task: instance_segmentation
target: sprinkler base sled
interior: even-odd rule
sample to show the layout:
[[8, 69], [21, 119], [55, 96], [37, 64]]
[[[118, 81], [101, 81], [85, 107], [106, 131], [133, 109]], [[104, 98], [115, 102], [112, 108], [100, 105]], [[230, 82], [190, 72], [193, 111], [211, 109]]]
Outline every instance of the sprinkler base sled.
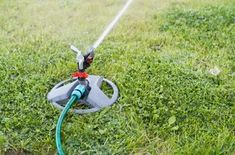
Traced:
[[[78, 103], [84, 104], [89, 108], [85, 109], [73, 109], [73, 112], [79, 114], [84, 114], [89, 113], [96, 112], [100, 110], [105, 107], [110, 106], [116, 102], [117, 101], [119, 92], [117, 86], [111, 81], [100, 76], [92, 75], [90, 75], [85, 79], [74, 78], [63, 81], [55, 85], [49, 93], [48, 92], [47, 98], [53, 106], [54, 106], [59, 109], [63, 110], [65, 106], [66, 102], [67, 103], [71, 96], [71, 94], [77, 85], [81, 84], [86, 86], [86, 91], [83, 97], [79, 100], [78, 99]], [[109, 86], [113, 93], [111, 98], [107, 96], [101, 88], [103, 83], [105, 83]]]

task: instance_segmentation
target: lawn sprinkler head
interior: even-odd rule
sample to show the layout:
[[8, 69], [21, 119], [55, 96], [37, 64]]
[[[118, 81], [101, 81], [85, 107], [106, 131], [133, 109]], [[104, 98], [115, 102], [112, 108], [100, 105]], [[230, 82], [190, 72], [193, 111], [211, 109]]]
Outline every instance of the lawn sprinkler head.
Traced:
[[[92, 63], [94, 56], [94, 49], [92, 48], [84, 55], [81, 54], [83, 53], [76, 48], [76, 47], [71, 45], [70, 47], [73, 52], [77, 54], [76, 59], [78, 66], [78, 70], [77, 72], [73, 74], [73, 78], [63, 81], [55, 85], [52, 89], [48, 94], [47, 97], [48, 99], [51, 103], [53, 105], [57, 108], [63, 110], [66, 104], [70, 98], [73, 91], [78, 85], [82, 85], [85, 86], [86, 90], [84, 95], [78, 101], [81, 105], [85, 105], [86, 109], [75, 108], [73, 111], [78, 114], [82, 114], [94, 112], [98, 111], [105, 107], [110, 106], [116, 102], [117, 101], [119, 92], [117, 86], [112, 82], [100, 76], [94, 75], [88, 75], [85, 71], [90, 65]], [[102, 88], [102, 85], [104, 85], [106, 84], [113, 93], [112, 92], [111, 98], [106, 95], [106, 94]]]

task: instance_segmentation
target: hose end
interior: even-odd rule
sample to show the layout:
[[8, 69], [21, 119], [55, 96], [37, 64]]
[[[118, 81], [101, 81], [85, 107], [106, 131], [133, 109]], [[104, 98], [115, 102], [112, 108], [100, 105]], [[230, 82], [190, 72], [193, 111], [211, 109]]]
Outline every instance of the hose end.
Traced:
[[74, 96], [76, 96], [77, 99], [80, 99], [83, 95], [84, 94], [86, 89], [84, 85], [78, 85], [78, 87], [77, 85], [71, 95]]

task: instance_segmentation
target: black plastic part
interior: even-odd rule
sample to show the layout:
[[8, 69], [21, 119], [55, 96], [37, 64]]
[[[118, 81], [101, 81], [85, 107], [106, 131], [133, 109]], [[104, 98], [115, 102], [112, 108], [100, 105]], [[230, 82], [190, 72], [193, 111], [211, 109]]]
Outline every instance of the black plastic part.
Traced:
[[94, 56], [94, 48], [90, 48], [86, 55], [84, 55], [84, 59], [83, 68], [81, 71], [78, 66], [78, 70], [81, 72], [84, 72], [89, 66], [90, 68], [91, 63], [93, 62]]

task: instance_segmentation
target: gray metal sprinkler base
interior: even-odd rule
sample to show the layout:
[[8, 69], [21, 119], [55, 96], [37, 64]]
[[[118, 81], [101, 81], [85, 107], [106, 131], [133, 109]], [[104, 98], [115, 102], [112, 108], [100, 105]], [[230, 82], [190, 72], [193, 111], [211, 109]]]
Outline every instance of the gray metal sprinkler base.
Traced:
[[[91, 75], [90, 74], [86, 80], [87, 81], [76, 79], [69, 79], [61, 82], [54, 86], [50, 92], [49, 92], [47, 97], [51, 104], [57, 108], [63, 110], [64, 108], [64, 104], [68, 101], [70, 97], [72, 92], [77, 85], [82, 83], [87, 82], [90, 88], [88, 95], [86, 96], [82, 99], [77, 102], [85, 104], [90, 107], [87, 109], [73, 109], [74, 113], [81, 114], [96, 112], [100, 110], [105, 107], [110, 106], [116, 102], [117, 101], [119, 92], [117, 86], [112, 82], [100, 76]], [[102, 83], [104, 83], [105, 82], [113, 90], [113, 94], [111, 98], [108, 97], [101, 89]]]

